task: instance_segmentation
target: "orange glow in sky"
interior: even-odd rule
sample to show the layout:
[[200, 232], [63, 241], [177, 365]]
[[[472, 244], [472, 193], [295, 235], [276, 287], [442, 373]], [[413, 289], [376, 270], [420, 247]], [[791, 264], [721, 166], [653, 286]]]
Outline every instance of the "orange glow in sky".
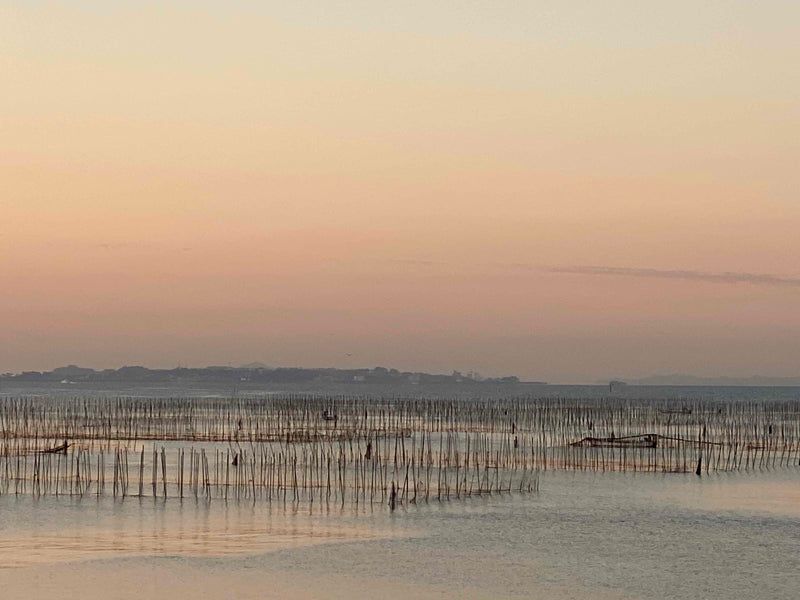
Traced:
[[446, 373], [454, 369], [566, 382], [678, 372], [711, 375], [796, 375], [800, 359], [800, 56], [797, 1], [743, 2], [577, 2], [233, 2], [31, 2], [0, 6], [0, 371], [39, 370], [72, 363], [98, 368], [137, 364], [166, 367], [259, 361], [284, 366], [390, 367]]

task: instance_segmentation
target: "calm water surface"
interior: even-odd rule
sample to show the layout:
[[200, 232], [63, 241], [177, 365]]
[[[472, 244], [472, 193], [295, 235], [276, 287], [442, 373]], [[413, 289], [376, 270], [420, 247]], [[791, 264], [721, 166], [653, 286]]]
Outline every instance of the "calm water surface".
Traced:
[[65, 595], [88, 599], [129, 598], [451, 598], [800, 598], [800, 473], [790, 470], [698, 476], [693, 475], [550, 473], [543, 476], [539, 495], [496, 496], [415, 506], [392, 514], [386, 510], [293, 512], [291, 507], [183, 501], [39, 499], [11, 496], [0, 499], [0, 583], [4, 598], [40, 598]]
[[[296, 511], [289, 505], [138, 499], [0, 497], [0, 595], [1, 599], [78, 598], [84, 600], [206, 598], [262, 599], [267, 598], [448, 598], [661, 599], [800, 598], [800, 467], [712, 475], [548, 472], [542, 475], [539, 494], [492, 496], [418, 505], [391, 513], [384, 506], [355, 510], [321, 506]], [[719, 400], [797, 399], [799, 388], [632, 388], [625, 393], [640, 398], [705, 398]], [[45, 388], [0, 391], [5, 394], [58, 395], [162, 395], [165, 390]], [[553, 387], [513, 391], [520, 394], [599, 398], [608, 393], [602, 386]], [[225, 395], [224, 389], [166, 390], [170, 395]], [[424, 395], [450, 394], [448, 390], [418, 390]], [[499, 397], [511, 390], [506, 388], [489, 393]]]

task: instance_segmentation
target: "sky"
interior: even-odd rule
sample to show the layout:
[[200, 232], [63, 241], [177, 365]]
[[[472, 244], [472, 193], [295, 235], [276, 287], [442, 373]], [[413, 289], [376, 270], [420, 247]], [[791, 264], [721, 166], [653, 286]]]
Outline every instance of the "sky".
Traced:
[[262, 362], [275, 366], [385, 367], [447, 373], [455, 369], [562, 383], [666, 374], [796, 376], [800, 370], [800, 41], [800, 3], [793, 1], [472, 1], [184, 2], [30, 1], [0, 3], [0, 372], [49, 369], [71, 363], [99, 368], [139, 365], [165, 367]]

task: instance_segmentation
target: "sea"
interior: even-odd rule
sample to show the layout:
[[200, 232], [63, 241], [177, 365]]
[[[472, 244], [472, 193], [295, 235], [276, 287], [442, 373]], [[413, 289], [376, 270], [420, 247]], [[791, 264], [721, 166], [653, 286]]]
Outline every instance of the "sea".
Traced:
[[[492, 494], [442, 502], [431, 500], [391, 511], [382, 506], [294, 508], [278, 504], [146, 498], [0, 496], [0, 599], [78, 598], [82, 600], [208, 598], [242, 599], [289, 598], [484, 599], [507, 598], [578, 599], [800, 599], [800, 466], [708, 474], [546, 471], [541, 473], [538, 492], [529, 494]], [[473, 386], [468, 389], [406, 387], [383, 389], [355, 385], [332, 389], [311, 386], [268, 389], [208, 385], [160, 387], [40, 384], [1, 388], [0, 395], [58, 398], [89, 395], [116, 397], [185, 397], [315, 393], [381, 395], [388, 397], [582, 398], [600, 401], [610, 393], [606, 386]], [[800, 388], [679, 387], [630, 386], [621, 393], [635, 399], [706, 399], [721, 402], [800, 401]]]

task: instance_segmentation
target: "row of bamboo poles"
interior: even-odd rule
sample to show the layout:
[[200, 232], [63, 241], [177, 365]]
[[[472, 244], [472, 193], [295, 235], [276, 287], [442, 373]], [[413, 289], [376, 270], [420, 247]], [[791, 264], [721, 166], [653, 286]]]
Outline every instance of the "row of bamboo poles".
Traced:
[[84, 398], [58, 399], [31, 397], [0, 399], [0, 494], [106, 495], [277, 501], [405, 505], [415, 502], [500, 492], [537, 490], [540, 471], [567, 470], [703, 473], [797, 466], [800, 461], [800, 401], [754, 401], [742, 402], [609, 399], [600, 400], [512, 398], [502, 400], [391, 398], [307, 395], [272, 395], [242, 398]]
[[0, 398], [0, 436], [5, 438], [56, 439], [211, 441], [227, 440], [272, 441], [283, 439], [294, 441], [336, 440], [362, 436], [367, 430], [388, 433], [423, 431], [545, 432], [554, 439], [584, 436], [589, 431], [623, 434], [652, 433], [696, 438], [698, 428], [706, 428], [708, 436], [725, 443], [746, 439], [763, 443], [774, 435], [782, 441], [800, 438], [800, 402], [692, 402], [612, 399], [588, 400], [512, 398], [505, 400], [451, 400], [292, 395], [232, 399], [212, 398], [75, 398], [64, 400], [37, 397], [25, 398]]
[[143, 446], [138, 451], [121, 444], [112, 451], [65, 445], [58, 451], [8, 454], [0, 458], [0, 494], [12, 494], [128, 497], [179, 498], [292, 502], [354, 504], [388, 503], [391, 508], [431, 500], [439, 501], [485, 494], [538, 491], [539, 474], [523, 450], [506, 445], [495, 446], [493, 438], [485, 433], [464, 436], [462, 448], [458, 434], [437, 435], [429, 433], [408, 437], [401, 435], [323, 443], [255, 444], [237, 448], [208, 444], [195, 448], [154, 446], [149, 451]]

